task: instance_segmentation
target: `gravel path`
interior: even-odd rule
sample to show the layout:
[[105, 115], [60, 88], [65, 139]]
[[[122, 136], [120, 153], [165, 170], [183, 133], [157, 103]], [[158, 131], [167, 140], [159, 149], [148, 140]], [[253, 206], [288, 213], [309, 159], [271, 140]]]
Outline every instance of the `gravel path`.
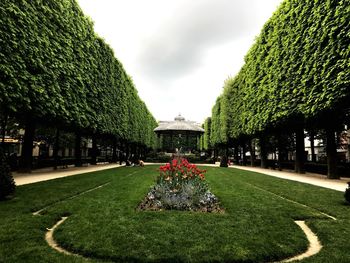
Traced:
[[30, 173], [21, 173], [13, 172], [13, 176], [17, 186], [22, 185], [43, 181], [75, 175], [80, 174], [103, 170], [120, 167], [122, 165], [116, 164], [98, 164], [96, 165], [92, 165], [81, 167], [74, 167], [64, 168], [53, 170], [53, 168], [46, 168], [42, 169], [34, 170]]
[[323, 175], [311, 173], [301, 174], [297, 174], [293, 172], [285, 171], [272, 170], [255, 167], [233, 165], [229, 168], [235, 168], [243, 170], [251, 171], [260, 173], [284, 179], [305, 183], [318, 186], [335, 190], [344, 192], [347, 187], [347, 182], [349, 182], [350, 178], [332, 179], [328, 179]]

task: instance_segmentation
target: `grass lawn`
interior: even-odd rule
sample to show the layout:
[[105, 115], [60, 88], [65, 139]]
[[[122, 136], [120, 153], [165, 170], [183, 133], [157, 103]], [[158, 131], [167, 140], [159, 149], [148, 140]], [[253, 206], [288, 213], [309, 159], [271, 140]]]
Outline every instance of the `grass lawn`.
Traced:
[[[69, 177], [17, 187], [16, 197], [12, 200], [0, 203], [0, 262], [86, 262], [81, 258], [62, 254], [49, 247], [44, 239], [46, 228], [50, 228], [63, 216], [69, 217], [54, 233], [55, 240], [63, 247], [69, 251], [91, 258], [91, 262], [235, 262], [269, 262], [284, 259], [303, 252], [307, 249], [308, 242], [303, 232], [293, 221], [297, 219], [305, 220], [310, 228], [318, 235], [323, 247], [320, 253], [302, 262], [350, 262], [350, 206], [344, 203], [343, 193], [246, 171], [224, 168], [208, 168], [207, 180], [213, 193], [218, 196], [226, 214], [215, 214], [192, 212], [171, 211], [151, 212], [134, 210], [154, 183], [157, 166], [142, 167], [125, 167]], [[103, 187], [72, 198], [71, 197], [106, 183]], [[31, 212], [44, 208], [42, 215], [34, 216]], [[329, 214], [337, 218], [335, 222], [320, 212]], [[299, 203], [294, 203], [280, 197], [281, 196]]]

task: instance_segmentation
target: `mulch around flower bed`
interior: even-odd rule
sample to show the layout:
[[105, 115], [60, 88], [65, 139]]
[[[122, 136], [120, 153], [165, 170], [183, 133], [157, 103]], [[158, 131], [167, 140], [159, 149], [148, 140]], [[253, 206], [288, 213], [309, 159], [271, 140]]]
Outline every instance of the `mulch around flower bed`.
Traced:
[[136, 210], [139, 211], [161, 211], [168, 210], [189, 211], [200, 212], [213, 213], [217, 213], [221, 214], [225, 213], [225, 209], [220, 206], [220, 202], [218, 200], [214, 195], [210, 193], [215, 199], [209, 204], [202, 204], [198, 206], [192, 206], [184, 205], [179, 207], [175, 207], [163, 206], [161, 201], [156, 199], [152, 194], [151, 190], [144, 198], [141, 203], [137, 206]]

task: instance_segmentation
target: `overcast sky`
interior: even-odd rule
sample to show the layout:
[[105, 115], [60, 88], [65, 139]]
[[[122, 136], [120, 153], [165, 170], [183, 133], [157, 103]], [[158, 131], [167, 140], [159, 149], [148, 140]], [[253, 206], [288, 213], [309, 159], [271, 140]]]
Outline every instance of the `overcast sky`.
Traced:
[[234, 76], [242, 66], [245, 55], [264, 24], [276, 9], [282, 0], [149, 0], [78, 0], [82, 9], [87, 16], [91, 17], [95, 25], [95, 31], [114, 49], [115, 55], [123, 64], [128, 74], [131, 75], [141, 98], [157, 120], [171, 120], [180, 113], [187, 119], [202, 123], [206, 117], [211, 116], [211, 109], [221, 92], [224, 81], [230, 76]]

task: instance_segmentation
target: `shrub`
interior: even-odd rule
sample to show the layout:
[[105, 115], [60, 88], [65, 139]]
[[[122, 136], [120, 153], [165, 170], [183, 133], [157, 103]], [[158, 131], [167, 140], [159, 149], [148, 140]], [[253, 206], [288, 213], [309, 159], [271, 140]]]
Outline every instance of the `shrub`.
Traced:
[[350, 203], [350, 182], [348, 182], [348, 187], [345, 191], [345, 192], [344, 196], [347, 202]]
[[5, 154], [3, 152], [1, 148], [0, 150], [0, 200], [3, 200], [10, 195], [14, 193], [15, 189], [15, 183], [13, 178], [11, 174], [10, 168], [7, 162]]

